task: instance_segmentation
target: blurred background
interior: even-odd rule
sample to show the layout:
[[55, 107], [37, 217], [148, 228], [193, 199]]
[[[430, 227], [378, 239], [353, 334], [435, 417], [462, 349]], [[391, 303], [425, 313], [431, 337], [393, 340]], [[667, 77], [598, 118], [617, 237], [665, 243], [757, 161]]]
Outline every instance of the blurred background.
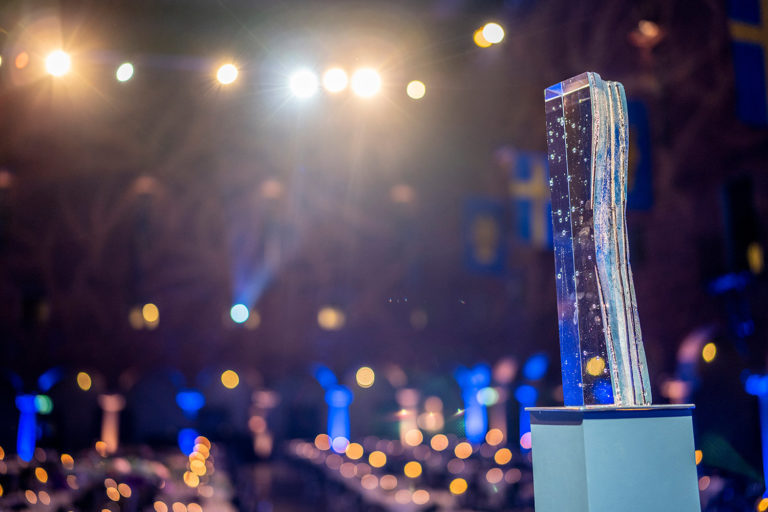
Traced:
[[[543, 0], [298, 1], [226, 0], [7, 0], [0, 5], [0, 446], [0, 508], [11, 510], [400, 510], [533, 510], [529, 425], [520, 407], [562, 405], [543, 102], [543, 88], [588, 70], [625, 84], [629, 109], [630, 159], [627, 213], [631, 259], [655, 403], [696, 403], [694, 422], [702, 509], [712, 511], [766, 510], [760, 409], [768, 437], [766, 286], [764, 252], [768, 189], [768, 3], [761, 0], [639, 0], [631, 2]], [[471, 427], [469, 401], [482, 408], [486, 424]]]

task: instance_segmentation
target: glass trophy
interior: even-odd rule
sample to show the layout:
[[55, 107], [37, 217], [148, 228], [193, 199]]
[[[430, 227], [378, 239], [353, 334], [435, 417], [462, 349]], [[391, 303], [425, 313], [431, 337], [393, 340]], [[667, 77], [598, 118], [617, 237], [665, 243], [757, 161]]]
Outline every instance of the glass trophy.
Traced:
[[587, 72], [545, 89], [546, 127], [551, 197], [558, 312], [564, 401], [566, 406], [612, 405], [626, 407], [651, 405], [651, 392], [638, 315], [629, 254], [625, 216], [628, 150], [628, 129], [626, 100], [623, 87], [619, 82], [603, 81], [597, 73]]

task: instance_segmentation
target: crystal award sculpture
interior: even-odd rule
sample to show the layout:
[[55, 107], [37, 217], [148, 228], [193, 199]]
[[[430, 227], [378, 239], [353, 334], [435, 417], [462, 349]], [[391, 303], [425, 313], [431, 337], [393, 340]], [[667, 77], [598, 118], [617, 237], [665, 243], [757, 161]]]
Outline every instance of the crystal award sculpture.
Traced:
[[587, 72], [545, 89], [546, 126], [549, 162], [559, 327], [564, 401], [566, 406], [612, 405], [619, 406], [646, 406], [651, 404], [651, 393], [637, 309], [626, 233], [625, 206], [627, 179], [628, 135], [626, 100], [623, 87], [619, 82], [603, 81], [597, 73]]

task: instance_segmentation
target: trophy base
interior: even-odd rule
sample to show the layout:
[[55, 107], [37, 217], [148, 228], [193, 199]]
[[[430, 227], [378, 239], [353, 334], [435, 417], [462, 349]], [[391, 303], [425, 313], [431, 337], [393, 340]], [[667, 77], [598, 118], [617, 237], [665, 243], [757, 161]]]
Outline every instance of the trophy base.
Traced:
[[692, 424], [693, 404], [638, 407], [619, 407], [597, 406], [581, 407], [527, 408], [531, 417], [535, 507], [537, 512], [613, 512], [619, 510], [626, 512], [700, 512], [700, 505]]

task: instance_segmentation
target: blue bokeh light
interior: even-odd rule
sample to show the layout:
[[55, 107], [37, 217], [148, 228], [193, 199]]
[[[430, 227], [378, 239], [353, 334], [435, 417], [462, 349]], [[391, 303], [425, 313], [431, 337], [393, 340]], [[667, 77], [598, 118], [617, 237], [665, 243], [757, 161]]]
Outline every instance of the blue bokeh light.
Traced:
[[36, 415], [36, 395], [18, 395], [15, 400], [16, 405], [20, 412], [17, 436], [17, 452], [20, 458], [26, 462], [30, 462], [34, 455], [37, 434]]
[[196, 438], [200, 435], [198, 433], [195, 429], [189, 428], [185, 428], [179, 431], [177, 439], [179, 448], [185, 455], [189, 455], [193, 452]]
[[321, 364], [316, 364], [313, 368], [313, 374], [316, 379], [320, 384], [323, 389], [327, 390], [329, 389], [337, 384], [337, 379], [334, 373], [328, 367]]
[[533, 387], [529, 385], [521, 385], [516, 389], [515, 393], [515, 397], [521, 405], [528, 407], [534, 406], [538, 395], [537, 390]]
[[232, 306], [230, 312], [230, 316], [232, 320], [236, 323], [241, 324], [247, 321], [250, 315], [249, 308], [245, 305], [240, 303]]
[[186, 414], [194, 414], [205, 405], [205, 398], [198, 390], [188, 389], [187, 390], [183, 390], [176, 394], [176, 400], [177, 404]]
[[545, 376], [548, 366], [548, 358], [546, 354], [542, 353], [538, 353], [531, 356], [526, 362], [523, 368], [523, 373], [526, 378], [530, 380], [538, 380]]

